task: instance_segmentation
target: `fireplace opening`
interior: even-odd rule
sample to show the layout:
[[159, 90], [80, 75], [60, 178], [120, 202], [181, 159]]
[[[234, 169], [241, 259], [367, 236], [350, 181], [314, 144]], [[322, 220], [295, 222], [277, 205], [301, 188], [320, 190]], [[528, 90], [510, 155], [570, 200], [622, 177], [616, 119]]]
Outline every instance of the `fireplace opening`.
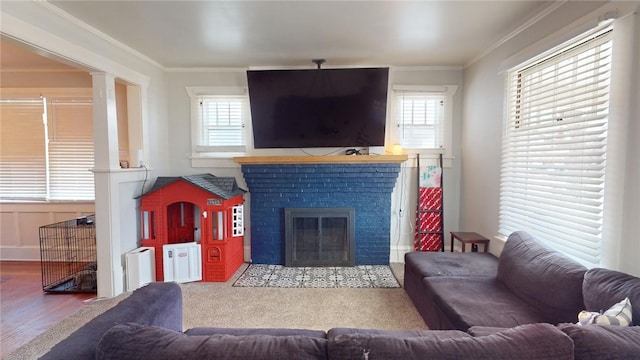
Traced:
[[285, 266], [355, 266], [355, 208], [285, 208]]

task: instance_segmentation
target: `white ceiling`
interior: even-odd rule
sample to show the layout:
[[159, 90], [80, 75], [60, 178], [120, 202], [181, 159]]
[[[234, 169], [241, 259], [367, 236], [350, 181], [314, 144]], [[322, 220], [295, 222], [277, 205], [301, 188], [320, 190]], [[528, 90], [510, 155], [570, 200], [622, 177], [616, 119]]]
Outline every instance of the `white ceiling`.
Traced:
[[129, 47], [166, 68], [275, 66], [273, 67], [313, 66], [312, 59], [325, 57], [327, 66], [376, 65], [411, 66], [463, 66], [483, 55], [485, 51], [552, 3], [552, 1], [48, 1], [52, 4], [107, 36]]

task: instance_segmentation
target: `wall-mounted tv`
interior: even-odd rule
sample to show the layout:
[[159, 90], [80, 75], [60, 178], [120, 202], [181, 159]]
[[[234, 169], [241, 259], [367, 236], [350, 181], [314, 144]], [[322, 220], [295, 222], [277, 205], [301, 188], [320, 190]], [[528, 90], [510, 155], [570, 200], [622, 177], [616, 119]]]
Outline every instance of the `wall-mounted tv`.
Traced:
[[301, 148], [324, 147], [357, 147], [384, 146], [388, 81], [388, 68], [343, 68], [337, 69], [281, 70], [247, 70], [248, 86], [255, 148]]

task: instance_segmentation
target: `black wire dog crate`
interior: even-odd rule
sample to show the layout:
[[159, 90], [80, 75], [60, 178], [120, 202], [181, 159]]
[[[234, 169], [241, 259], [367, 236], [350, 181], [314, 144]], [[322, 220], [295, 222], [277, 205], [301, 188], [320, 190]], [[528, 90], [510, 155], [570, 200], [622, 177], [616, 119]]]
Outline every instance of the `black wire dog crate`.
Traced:
[[97, 281], [96, 272], [97, 268], [95, 219], [95, 214], [39, 227], [42, 277], [42, 284], [44, 292], [61, 293], [97, 293]]

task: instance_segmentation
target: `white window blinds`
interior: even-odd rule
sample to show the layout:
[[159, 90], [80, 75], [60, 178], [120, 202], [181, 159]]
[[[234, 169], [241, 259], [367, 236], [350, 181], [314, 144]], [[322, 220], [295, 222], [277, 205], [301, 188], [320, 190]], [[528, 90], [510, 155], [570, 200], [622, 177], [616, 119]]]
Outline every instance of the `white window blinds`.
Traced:
[[73, 99], [53, 99], [48, 103], [49, 133], [49, 167], [50, 187], [49, 200], [94, 200], [94, 174], [90, 171], [94, 166], [94, 151], [92, 117], [92, 102], [91, 98], [83, 99], [77, 98]]
[[499, 231], [504, 237], [517, 230], [525, 230], [561, 251], [589, 266], [596, 266], [600, 263], [605, 177], [611, 48], [610, 31], [605, 31], [573, 44], [536, 63], [509, 73], [507, 117], [505, 127], [501, 176]]
[[0, 199], [18, 200], [23, 199], [46, 199], [47, 191], [45, 136], [45, 126], [43, 122], [45, 107], [42, 99], [2, 99], [0, 103]]
[[0, 198], [4, 200], [94, 200], [94, 177], [90, 169], [94, 168], [94, 152], [92, 122], [92, 105], [91, 98], [75, 98], [68, 98], [14, 99], [16, 100], [3, 99], [0, 103], [1, 112], [0, 117]]
[[246, 100], [244, 96], [224, 95], [218, 95], [214, 96], [201, 96], [199, 100], [200, 104], [200, 115], [201, 143], [198, 145], [207, 146], [225, 147], [236, 146], [244, 146], [245, 142], [244, 129], [245, 125], [244, 118]]
[[395, 91], [396, 102], [396, 125], [402, 147], [412, 149], [438, 149], [443, 147], [444, 143], [444, 117], [445, 95], [425, 92], [407, 91]]

